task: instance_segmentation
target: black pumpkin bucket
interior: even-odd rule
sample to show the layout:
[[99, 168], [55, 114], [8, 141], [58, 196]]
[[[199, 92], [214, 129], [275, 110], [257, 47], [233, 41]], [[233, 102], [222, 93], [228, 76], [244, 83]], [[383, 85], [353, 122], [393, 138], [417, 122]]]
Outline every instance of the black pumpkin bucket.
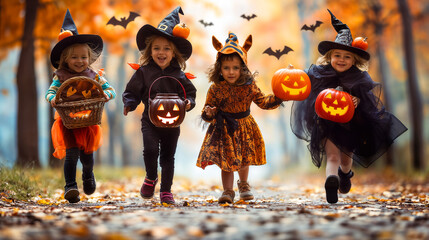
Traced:
[[178, 79], [170, 76], [162, 76], [153, 81], [149, 89], [149, 118], [152, 123], [157, 127], [164, 128], [175, 128], [180, 126], [183, 121], [185, 117], [186, 109], [185, 111], [186, 103], [183, 99], [181, 99], [177, 93], [157, 93], [154, 99], [151, 99], [150, 95], [153, 84], [159, 80], [164, 79], [172, 79], [178, 82], [181, 86], [184, 93], [185, 100], [187, 95], [183, 86]]

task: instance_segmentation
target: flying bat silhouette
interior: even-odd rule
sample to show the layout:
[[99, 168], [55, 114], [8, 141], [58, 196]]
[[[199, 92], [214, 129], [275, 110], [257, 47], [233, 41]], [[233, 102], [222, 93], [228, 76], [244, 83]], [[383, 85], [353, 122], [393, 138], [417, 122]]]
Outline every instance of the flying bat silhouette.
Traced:
[[310, 30], [314, 32], [316, 28], [320, 26], [323, 22], [320, 21], [316, 21], [316, 23], [312, 25], [309, 26], [305, 24], [305, 25], [302, 26], [301, 30], [308, 30], [306, 31]]
[[119, 25], [126, 29], [126, 26], [137, 17], [140, 16], [139, 14], [134, 12], [130, 12], [128, 18], [124, 17], [119, 19], [118, 21], [114, 15], [109, 21], [108, 21], [106, 25], [107, 25], [111, 24], [115, 26]]
[[204, 25], [204, 27], [210, 26], [214, 24], [211, 22], [205, 22], [205, 21], [201, 19], [202, 20], [199, 20], [200, 23]]
[[281, 56], [288, 53], [289, 52], [294, 50], [288, 47], [289, 46], [284, 46], [284, 48], [281, 52], [280, 50], [273, 51], [271, 47], [267, 48], [263, 53], [263, 54], [265, 53], [271, 56], [274, 56], [279, 60]]
[[239, 17], [241, 17], [248, 20], [249, 21], [254, 18], [257, 17], [255, 14], [250, 15], [246, 16], [247, 15], [243, 14]]

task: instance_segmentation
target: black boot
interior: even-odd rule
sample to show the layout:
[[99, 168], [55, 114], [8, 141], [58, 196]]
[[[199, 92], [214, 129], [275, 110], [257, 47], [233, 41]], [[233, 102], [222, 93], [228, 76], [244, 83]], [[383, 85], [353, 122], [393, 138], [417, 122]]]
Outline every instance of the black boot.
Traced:
[[326, 199], [328, 203], [337, 203], [338, 201], [338, 196], [339, 180], [338, 176], [334, 175], [329, 175], [331, 176], [328, 176], [325, 183]]
[[83, 187], [85, 195], [90, 195], [94, 193], [96, 189], [96, 183], [93, 172], [90, 176], [91, 177], [86, 177], [82, 174]]
[[350, 177], [351, 179], [354, 175], [354, 173], [350, 170], [347, 174], [343, 173], [340, 167], [339, 167], [338, 171], [338, 175], [340, 179], [339, 186], [339, 191], [342, 193], [347, 193], [350, 191], [351, 187], [351, 182]]
[[77, 184], [72, 184], [74, 185], [68, 186], [66, 184], [65, 188], [64, 199], [68, 200], [71, 203], [76, 203], [80, 201], [79, 192], [77, 186]]

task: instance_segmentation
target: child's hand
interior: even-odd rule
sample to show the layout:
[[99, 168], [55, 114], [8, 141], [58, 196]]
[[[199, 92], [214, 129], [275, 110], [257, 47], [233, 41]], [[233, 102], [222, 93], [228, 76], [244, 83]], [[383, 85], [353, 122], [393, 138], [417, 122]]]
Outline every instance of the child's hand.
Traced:
[[205, 105], [204, 111], [207, 116], [207, 117], [211, 118], [216, 114], [217, 110], [217, 108], [216, 107], [212, 107], [208, 105], [206, 107]]
[[104, 91], [103, 93], [106, 100], [106, 102], [110, 100], [110, 98]]
[[357, 108], [358, 104], [360, 103], [360, 99], [354, 96], [352, 96], [352, 100], [355, 108]]
[[56, 104], [55, 98], [53, 98], [50, 103], [53, 108], [54, 106], [55, 108]]
[[126, 117], [129, 111], [130, 111], [130, 107], [128, 106], [126, 107], [124, 107], [123, 115], [124, 114]]
[[191, 107], [191, 101], [189, 99], [185, 99], [186, 107], [185, 105], [185, 110], [189, 110]]

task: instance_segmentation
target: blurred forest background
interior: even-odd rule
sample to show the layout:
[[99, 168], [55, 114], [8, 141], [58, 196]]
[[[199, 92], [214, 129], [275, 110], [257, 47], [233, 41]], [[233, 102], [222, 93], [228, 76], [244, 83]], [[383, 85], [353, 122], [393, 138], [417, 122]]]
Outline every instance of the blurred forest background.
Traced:
[[[179, 17], [192, 30], [188, 39], [193, 45], [193, 53], [187, 64], [186, 72], [190, 72], [197, 77], [193, 82], [197, 89], [197, 104], [194, 110], [188, 113], [183, 124], [176, 155], [176, 174], [205, 178], [220, 175], [217, 167], [209, 167], [204, 171], [194, 166], [205, 134], [200, 117], [209, 84], [205, 70], [214, 62], [216, 53], [211, 43], [212, 34], [222, 42], [226, 39], [229, 31], [235, 32], [242, 43], [249, 34], [253, 34], [253, 45], [248, 54], [249, 69], [258, 72], [257, 83], [265, 94], [271, 94], [271, 78], [274, 72], [291, 64], [300, 69], [307, 69], [318, 57], [317, 45], [321, 40], [335, 40], [336, 33], [331, 24], [328, 8], [343, 22], [349, 25], [354, 37], [367, 37], [371, 56], [369, 72], [373, 79], [383, 84], [383, 101], [387, 109], [398, 117], [410, 129], [398, 138], [389, 152], [376, 162], [371, 168], [389, 168], [406, 173], [417, 170], [427, 174], [429, 166], [429, 131], [429, 64], [429, 2], [425, 0], [362, 0], [358, 1], [338, 0], [272, 0], [268, 1], [248, 0], [59, 0], [0, 0], [0, 168], [17, 166], [31, 168], [62, 167], [62, 161], [52, 157], [50, 130], [53, 120], [53, 110], [44, 98], [52, 79], [53, 70], [49, 60], [50, 51], [57, 41], [66, 9], [70, 10], [80, 34], [98, 34], [103, 38], [105, 47], [101, 58], [94, 68], [104, 68], [106, 77], [117, 92], [117, 98], [107, 103], [103, 115], [103, 145], [96, 155], [96, 164], [118, 167], [143, 166], [140, 121], [143, 105], [124, 118], [121, 96], [126, 84], [134, 71], [126, 62], [137, 63], [139, 55], [135, 39], [137, 31], [145, 24], [156, 26], [171, 10], [180, 5], [185, 13]], [[268, 164], [264, 166], [252, 169], [252, 175], [261, 178], [268, 178], [290, 167], [299, 167], [305, 170], [314, 169], [305, 142], [295, 137], [291, 131], [289, 123], [291, 102], [285, 102], [285, 107], [266, 112], [253, 105], [251, 111], [260, 127], [266, 143]], [[118, 19], [128, 17], [130, 10], [141, 15], [125, 27], [105, 24], [114, 16]], [[286, 45], [294, 50], [278, 59], [263, 53], [268, 47], [281, 50]], [[313, 32], [301, 30], [303, 24], [311, 25], [317, 21], [324, 23]], [[239, 17], [243, 14], [257, 16], [249, 20]], [[199, 20], [214, 23], [205, 27]]]

